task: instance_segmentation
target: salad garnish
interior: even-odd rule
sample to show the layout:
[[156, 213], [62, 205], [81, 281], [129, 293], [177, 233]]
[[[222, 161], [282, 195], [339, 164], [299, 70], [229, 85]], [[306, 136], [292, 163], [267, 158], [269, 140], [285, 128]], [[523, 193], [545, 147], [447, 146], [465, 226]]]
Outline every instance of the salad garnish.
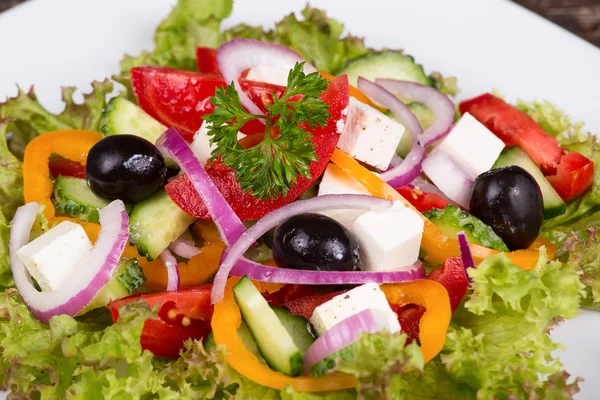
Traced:
[[553, 104], [543, 101], [509, 103], [496, 91], [454, 104], [457, 79], [431, 73], [401, 49], [369, 49], [359, 37], [343, 36], [343, 25], [311, 6], [276, 23], [273, 31], [241, 24], [226, 30], [219, 25], [232, 11], [232, 1], [180, 0], [155, 32], [155, 50], [122, 59], [122, 71], [116, 78], [126, 89], [108, 100], [112, 82], [94, 82], [80, 105], [73, 100], [73, 88], [63, 88], [64, 111], [56, 115], [41, 107], [32, 89], [0, 104], [0, 388], [22, 398], [157, 398], [374, 399], [394, 397], [410, 399], [493, 399], [573, 398], [582, 379], [568, 375], [555, 352], [561, 347], [547, 334], [557, 322], [576, 316], [579, 307], [600, 309], [598, 267], [600, 210], [598, 141]]

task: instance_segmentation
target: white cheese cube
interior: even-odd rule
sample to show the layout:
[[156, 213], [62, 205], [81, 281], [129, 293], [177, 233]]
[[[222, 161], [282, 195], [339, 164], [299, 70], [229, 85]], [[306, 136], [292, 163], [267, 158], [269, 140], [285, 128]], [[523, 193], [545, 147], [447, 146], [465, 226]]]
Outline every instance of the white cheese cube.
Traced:
[[321, 336], [340, 322], [358, 313], [367, 309], [378, 311], [374, 314], [383, 327], [393, 334], [401, 330], [397, 315], [393, 312], [384, 294], [376, 283], [367, 283], [335, 297], [319, 306], [315, 309], [310, 321], [317, 334]]
[[[216, 148], [216, 145], [211, 145], [210, 141], [210, 137], [208, 135], [208, 128], [209, 124], [207, 122], [203, 122], [200, 128], [196, 133], [190, 146], [191, 150], [199, 161], [202, 166], [206, 165], [207, 161], [210, 159], [212, 151]], [[237, 138], [239, 140], [246, 136], [242, 133], [238, 132]]]
[[251, 68], [248, 72], [246, 79], [255, 81], [268, 83], [281, 86], [287, 86], [287, 81], [290, 70], [287, 70], [280, 68], [275, 67], [271, 65], [258, 65], [258, 66]]
[[389, 166], [400, 140], [405, 133], [405, 128], [400, 124], [374, 108], [350, 97], [350, 110], [340, 140], [336, 146], [358, 160], [381, 170], [386, 170]]
[[74, 271], [79, 268], [85, 268], [85, 262], [92, 249], [92, 244], [82, 226], [69, 221], [64, 221], [21, 248], [16, 253], [27, 269], [29, 273], [37, 282], [43, 291], [56, 291], [64, 282], [68, 280]]
[[411, 266], [417, 261], [424, 227], [424, 223], [421, 217], [414, 211], [404, 206], [403, 202], [395, 201], [392, 207], [381, 212], [370, 211], [358, 217], [352, 227], [352, 231], [359, 243], [361, 251], [361, 269], [368, 271], [384, 271], [401, 270]]
[[437, 147], [435, 151], [440, 151], [446, 153], [454, 163], [458, 167], [466, 174], [469, 179], [474, 180], [482, 173], [491, 169], [501, 152], [505, 146], [503, 141], [496, 136], [486, 127], [471, 115], [469, 113], [465, 113], [454, 126], [450, 132]]
[[[323, 175], [322, 179], [319, 186], [318, 195], [345, 194], [355, 194], [370, 195], [367, 189], [359, 182], [340, 168], [333, 164], [329, 164]], [[365, 209], [340, 209], [336, 210], [321, 211], [320, 213], [334, 219], [347, 229], [350, 230], [356, 218], [369, 210]]]

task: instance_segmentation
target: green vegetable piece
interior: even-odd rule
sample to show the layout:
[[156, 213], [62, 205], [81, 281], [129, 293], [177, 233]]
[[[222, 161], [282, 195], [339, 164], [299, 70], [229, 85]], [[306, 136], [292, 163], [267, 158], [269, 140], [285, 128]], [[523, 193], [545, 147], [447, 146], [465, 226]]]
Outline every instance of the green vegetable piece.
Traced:
[[62, 213], [70, 217], [76, 217], [83, 221], [87, 221], [97, 223], [99, 222], [99, 210], [109, 204], [110, 200], [97, 196], [88, 186], [85, 179], [72, 177], [58, 176], [54, 183], [54, 194], [53, 203], [57, 211]]
[[450, 205], [443, 209], [433, 209], [423, 213], [432, 223], [448, 236], [455, 239], [460, 231], [464, 231], [467, 237], [470, 242], [476, 244], [499, 251], [508, 252], [509, 249], [499, 236], [494, 232], [492, 228], [484, 223], [479, 219], [467, 212], [454, 205]]

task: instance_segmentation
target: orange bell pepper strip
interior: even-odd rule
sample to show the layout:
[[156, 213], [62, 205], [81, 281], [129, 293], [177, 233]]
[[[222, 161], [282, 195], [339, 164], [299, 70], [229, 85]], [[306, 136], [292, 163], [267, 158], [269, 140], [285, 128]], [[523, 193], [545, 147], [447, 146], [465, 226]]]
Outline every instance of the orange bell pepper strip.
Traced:
[[[381, 111], [386, 111], [378, 106], [372, 103], [368, 97], [364, 94], [357, 88], [351, 85], [350, 84], [349, 92], [350, 96], [355, 98], [361, 102], [368, 105]], [[323, 71], [319, 71], [319, 74], [324, 78], [332, 80], [336, 78], [335, 76], [330, 74]]]
[[419, 336], [420, 348], [422, 352], [425, 363], [433, 359], [442, 349], [445, 342], [448, 327], [451, 319], [452, 313], [448, 293], [444, 286], [435, 281], [427, 279], [413, 281], [395, 284], [385, 284], [380, 286], [390, 304], [401, 306], [412, 304], [416, 304], [424, 307], [426, 311], [421, 318], [419, 324]]
[[53, 186], [49, 170], [49, 159], [52, 154], [56, 154], [68, 159], [85, 165], [88, 153], [92, 146], [102, 138], [101, 133], [79, 130], [71, 130], [67, 131], [56, 131], [43, 134], [33, 139], [27, 146], [25, 150], [23, 168], [24, 190], [24, 203], [37, 202], [45, 206], [44, 215], [51, 221], [55, 215], [55, 210], [51, 198]]
[[[278, 372], [259, 362], [255, 355], [248, 351], [237, 334], [237, 330], [241, 323], [241, 316], [240, 311], [234, 299], [232, 287], [240, 278], [230, 278], [227, 283], [224, 300], [215, 305], [214, 311], [211, 323], [215, 342], [226, 346], [228, 354], [226, 358], [228, 364], [245, 377], [259, 384], [280, 390], [289, 385], [299, 392], [318, 392], [340, 390], [355, 387], [356, 383], [355, 379], [349, 375], [341, 374], [320, 378], [313, 378], [308, 376], [290, 377]], [[382, 289], [390, 303], [399, 305], [416, 304], [423, 305], [427, 309], [420, 321], [420, 331], [419, 338], [425, 363], [434, 358], [443, 348], [451, 316], [450, 302], [446, 289], [437, 282], [429, 280], [421, 280], [406, 283], [381, 285]]]
[[[460, 255], [458, 241], [446, 235], [424, 216], [409, 202], [388, 184], [356, 161], [356, 160], [339, 149], [335, 149], [330, 161], [360, 182], [373, 196], [388, 199], [394, 201], [398, 200], [403, 202], [406, 207], [410, 208], [420, 215], [424, 222], [424, 228], [421, 246], [427, 254], [425, 260], [431, 264], [436, 265], [442, 264], [448, 258]], [[539, 258], [538, 248], [534, 248], [506, 253], [507, 257], [524, 270], [530, 270], [534, 268]], [[478, 264], [488, 257], [499, 252], [476, 244], [469, 244], [474, 260]], [[543, 243], [539, 240], [538, 244]]]
[[351, 388], [357, 386], [354, 378], [348, 375], [340, 374], [316, 379], [308, 376], [290, 377], [271, 369], [259, 361], [256, 356], [247, 350], [237, 333], [242, 320], [240, 311], [234, 299], [232, 287], [240, 279], [233, 277], [228, 280], [223, 301], [215, 304], [211, 324], [215, 341], [218, 345], [225, 345], [227, 352], [226, 360], [231, 367], [250, 380], [265, 386], [281, 390], [290, 384], [296, 391], [305, 392], [314, 392], [333, 391]]

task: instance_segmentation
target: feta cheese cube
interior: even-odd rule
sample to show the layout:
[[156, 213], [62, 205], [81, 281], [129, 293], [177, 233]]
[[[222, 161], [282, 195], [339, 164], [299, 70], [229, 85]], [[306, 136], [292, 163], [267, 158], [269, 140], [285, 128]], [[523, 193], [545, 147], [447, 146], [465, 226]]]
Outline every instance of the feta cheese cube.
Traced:
[[251, 68], [248, 72], [246, 79], [255, 81], [268, 83], [281, 86], [287, 86], [287, 82], [288, 76], [290, 71], [280, 68], [275, 67], [271, 65], [258, 65], [258, 66]]
[[[202, 166], [206, 165], [207, 161], [210, 159], [212, 151], [216, 148], [216, 145], [211, 145], [210, 141], [210, 137], [208, 135], [208, 129], [209, 125], [207, 122], [203, 122], [200, 128], [196, 133], [190, 146], [191, 150], [199, 161]], [[239, 140], [246, 136], [243, 133], [239, 132], [237, 138]]]
[[374, 314], [384, 328], [393, 334], [401, 330], [397, 316], [392, 310], [384, 294], [376, 283], [367, 283], [335, 297], [320, 306], [316, 307], [310, 321], [317, 334], [320, 336], [340, 322], [358, 313], [367, 309], [377, 310]]
[[450, 132], [437, 147], [435, 151], [440, 151], [446, 153], [454, 163], [458, 167], [466, 174], [469, 179], [474, 180], [482, 173], [491, 169], [501, 152], [505, 146], [503, 141], [496, 136], [480, 122], [468, 113], [465, 113], [454, 126]]
[[69, 279], [74, 270], [85, 267], [85, 262], [92, 249], [92, 244], [82, 226], [70, 221], [64, 221], [43, 234], [17, 251], [17, 257], [23, 262], [29, 273], [37, 282], [43, 291], [56, 291], [65, 281]]
[[340, 139], [338, 143], [337, 147], [359, 160], [380, 170], [385, 170], [388, 168], [402, 137], [405, 133], [404, 127], [400, 124], [377, 110], [359, 101], [350, 96], [350, 108], [346, 122]]
[[[357, 194], [370, 195], [367, 189], [354, 178], [334, 164], [329, 164], [323, 175], [322, 179], [319, 185], [318, 195], [345, 194]], [[334, 219], [347, 229], [350, 230], [355, 220], [361, 215], [367, 211], [367, 209], [341, 209], [337, 210], [330, 210], [319, 212]]]
[[424, 223], [421, 217], [414, 211], [408, 208], [401, 201], [395, 201], [392, 207], [382, 212], [369, 211], [358, 217], [354, 223], [352, 231], [359, 243], [361, 251], [361, 269], [368, 271], [386, 271], [399, 270], [411, 266], [417, 261], [424, 227]]

